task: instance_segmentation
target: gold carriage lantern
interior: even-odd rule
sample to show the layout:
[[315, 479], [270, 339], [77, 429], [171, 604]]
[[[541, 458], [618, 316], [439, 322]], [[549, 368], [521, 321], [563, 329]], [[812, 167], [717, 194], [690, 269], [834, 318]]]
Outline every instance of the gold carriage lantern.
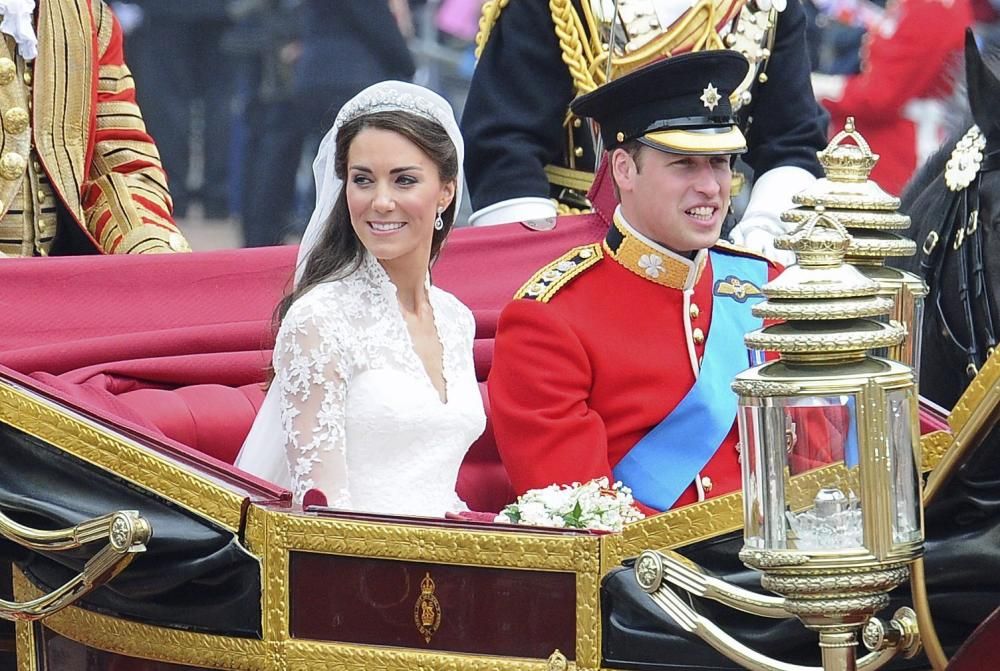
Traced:
[[782, 220], [801, 224], [818, 211], [825, 211], [833, 215], [851, 233], [852, 241], [844, 259], [877, 283], [879, 296], [892, 298], [895, 304], [889, 318], [901, 323], [909, 336], [895, 346], [877, 350], [876, 354], [895, 359], [913, 368], [918, 380], [924, 300], [929, 290], [918, 276], [885, 265], [886, 258], [912, 256], [916, 250], [916, 243], [898, 234], [910, 226], [910, 218], [899, 213], [900, 200], [888, 194], [868, 177], [880, 157], [873, 153], [862, 135], [855, 129], [853, 117], [848, 117], [845, 126], [818, 155], [826, 176], [792, 199], [799, 207], [783, 213]]
[[[817, 212], [784, 242], [796, 252], [799, 262], [763, 288], [767, 300], [754, 308], [755, 314], [769, 320], [784, 320], [746, 335], [748, 347], [780, 352], [780, 357], [738, 375], [732, 385], [739, 396], [739, 424], [742, 447], [745, 537], [741, 560], [763, 572], [762, 586], [784, 596], [786, 609], [819, 633], [825, 668], [854, 669], [856, 635], [874, 613], [888, 604], [887, 592], [908, 578], [908, 565], [922, 554], [923, 536], [918, 459], [917, 397], [911, 369], [896, 361], [869, 356], [868, 350], [897, 346], [905, 335], [901, 325], [876, 319], [892, 310], [890, 298], [880, 297], [877, 283], [843, 261], [851, 237], [834, 217]], [[800, 475], [810, 484], [792, 497], [788, 478]]]

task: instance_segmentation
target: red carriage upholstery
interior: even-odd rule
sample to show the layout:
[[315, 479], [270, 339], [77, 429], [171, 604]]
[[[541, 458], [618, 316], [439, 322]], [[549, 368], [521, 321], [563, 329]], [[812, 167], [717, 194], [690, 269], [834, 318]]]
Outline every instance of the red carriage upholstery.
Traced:
[[[0, 364], [31, 377], [67, 401], [232, 464], [263, 397], [262, 384], [273, 341], [270, 317], [291, 276], [296, 249], [285, 247], [142, 257], [118, 256], [3, 260], [4, 310], [0, 310]], [[477, 329], [474, 353], [478, 380], [484, 383], [489, 371], [497, 316], [518, 287], [538, 268], [571, 247], [602, 238], [607, 224], [593, 216], [563, 218], [555, 230], [541, 233], [516, 224], [480, 229], [456, 229], [434, 269], [434, 283], [457, 295], [475, 313]], [[473, 510], [496, 511], [514, 497], [487, 424], [485, 433], [470, 449], [459, 476], [458, 491]]]

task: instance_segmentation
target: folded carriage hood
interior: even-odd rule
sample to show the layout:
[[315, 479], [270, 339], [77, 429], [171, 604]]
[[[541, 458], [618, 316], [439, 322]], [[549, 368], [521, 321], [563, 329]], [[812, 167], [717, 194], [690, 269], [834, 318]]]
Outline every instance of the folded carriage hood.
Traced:
[[[154, 533], [146, 548], [121, 574], [83, 598], [77, 605], [105, 614], [154, 625], [234, 636], [259, 637], [261, 624], [260, 563], [241, 546], [233, 532], [116, 475], [93, 466], [49, 444], [4, 423], [0, 427], [0, 471], [8, 476], [0, 478], [0, 511], [18, 522], [39, 529], [61, 529], [116, 510], [135, 510], [148, 520]], [[6, 541], [0, 548], [0, 555], [14, 560], [30, 580], [45, 593], [72, 579], [101, 545], [99, 541], [75, 550], [59, 552], [35, 552]]]

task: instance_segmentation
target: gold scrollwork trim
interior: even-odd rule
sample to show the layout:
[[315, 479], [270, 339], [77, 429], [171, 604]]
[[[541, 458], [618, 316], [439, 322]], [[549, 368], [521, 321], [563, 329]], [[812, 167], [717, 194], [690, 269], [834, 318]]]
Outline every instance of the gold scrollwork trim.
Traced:
[[577, 598], [576, 621], [577, 634], [576, 647], [576, 662], [580, 667], [570, 666], [570, 668], [599, 668], [600, 664], [601, 619], [600, 606], [600, 576], [596, 566], [593, 570], [576, 573], [577, 587]]
[[[910, 217], [894, 212], [877, 212], [858, 210], [832, 210], [827, 206], [827, 213], [833, 215], [848, 229], [884, 230], [907, 230], [911, 224]], [[802, 223], [806, 221], [814, 214], [814, 210], [804, 209], [793, 209], [783, 212], [780, 217], [783, 222], [794, 223]]]
[[286, 549], [345, 555], [375, 557], [403, 560], [438, 562], [461, 565], [579, 572], [597, 569], [598, 537], [585, 535], [576, 536], [510, 532], [480, 531], [362, 522], [325, 517], [314, 517], [284, 513], [269, 513], [268, 542], [278, 544]]
[[793, 396], [799, 391], [800, 387], [796, 385], [788, 383], [763, 381], [756, 379], [743, 379], [737, 378], [731, 383], [731, 387], [734, 392], [742, 396], [766, 397], [781, 396]]
[[848, 248], [845, 259], [858, 257], [869, 258], [904, 257], [911, 256], [916, 253], [916, 245], [914, 241], [903, 238], [887, 239], [865, 238], [866, 239], [854, 238]]
[[[359, 671], [363, 669], [377, 669], [384, 671], [515, 671], [546, 671], [548, 660], [501, 658], [473, 655], [450, 654], [383, 648], [372, 648], [342, 644], [332, 647], [319, 643], [304, 641], [292, 641], [287, 644], [287, 668], [299, 671]], [[571, 663], [568, 668], [580, 671], [596, 671], [597, 667], [580, 666]]]
[[931, 471], [941, 460], [953, 441], [953, 434], [947, 431], [939, 430], [921, 436], [920, 442], [922, 459], [921, 468], [924, 472]]
[[824, 599], [786, 599], [786, 607], [789, 613], [802, 617], [823, 617], [832, 612], [869, 613], [875, 613], [888, 606], [889, 600], [888, 594], [873, 594], [875, 595], [842, 598], [832, 597]]
[[774, 301], [756, 305], [752, 309], [753, 315], [769, 319], [786, 320], [790, 319], [811, 320], [837, 320], [879, 316], [890, 313], [894, 306], [893, 301], [888, 298], [868, 297], [870, 298], [853, 298], [843, 299], [834, 304], [829, 302], [807, 301], [796, 302], [788, 301], [779, 302]]
[[833, 334], [796, 334], [770, 333], [766, 331], [756, 331], [745, 335], [746, 346], [757, 349], [777, 351], [784, 353], [809, 353], [822, 352], [826, 353], [849, 352], [889, 347], [900, 344], [905, 336], [904, 330], [897, 326], [883, 325], [879, 331], [862, 333], [856, 332]]
[[[856, 595], [879, 594], [886, 592], [909, 579], [909, 570], [904, 566], [890, 566], [880, 570], [865, 569], [852, 572], [841, 570], [826, 575], [788, 572], [770, 572], [762, 576], [761, 583], [764, 588], [781, 594], [805, 597], [810, 595], [834, 598]], [[755, 562], [747, 559], [747, 563], [765, 568], [781, 568], [788, 565], [790, 558], [801, 564], [807, 563], [801, 554], [790, 553], [785, 557], [781, 557], [778, 553], [774, 553], [778, 563]], [[743, 552], [740, 559], [744, 559]]]
[[265, 640], [279, 643], [290, 639], [289, 557], [284, 536], [271, 522], [282, 513], [266, 510], [252, 505], [247, 512], [246, 538], [250, 551], [262, 558], [261, 605], [263, 616], [263, 632]]
[[875, 210], [892, 211], [899, 209], [900, 203], [898, 198], [887, 199], [875, 197], [865, 197], [860, 194], [845, 194], [827, 193], [819, 197], [809, 194], [800, 193], [792, 199], [795, 204], [814, 208], [818, 206], [823, 206], [830, 210], [840, 209], [851, 210]]
[[113, 473], [143, 488], [159, 494], [234, 531], [239, 527], [242, 497], [151, 452], [129, 444], [126, 440], [72, 416], [0, 381], [0, 420], [54, 446], [64, 452]]
[[952, 431], [951, 441], [940, 462], [928, 480], [923, 495], [925, 505], [931, 501], [950, 478], [955, 469], [960, 465], [965, 455], [981, 442], [984, 431], [995, 424], [1000, 407], [1000, 350], [992, 353], [982, 368], [966, 389], [947, 418]]
[[37, 657], [35, 641], [35, 622], [19, 621], [15, 623], [17, 671], [37, 671]]
[[[796, 284], [789, 286], [782, 286], [772, 283], [766, 286], [764, 292], [768, 299], [832, 299], [864, 297], [872, 294], [871, 280], [866, 278], [856, 281], [846, 279], [835, 286], [825, 285], [813, 287]], [[776, 247], [791, 248], [780, 245], [776, 243]]]
[[679, 508], [627, 525], [620, 534], [609, 534], [601, 538], [601, 572], [605, 573], [620, 564], [626, 558], [636, 556], [646, 549], [673, 549], [741, 529], [743, 525], [742, 494], [735, 492], [723, 496]]
[[989, 357], [977, 375], [970, 383], [958, 401], [949, 415], [948, 421], [954, 433], [958, 433], [963, 428], [979, 407], [993, 395], [997, 386], [1000, 382], [1000, 349]]
[[[58, 634], [88, 646], [114, 653], [187, 665], [230, 669], [240, 671], [267, 671], [278, 668], [267, 656], [267, 647], [262, 641], [197, 633], [152, 626], [123, 620], [72, 607], [47, 617], [43, 624]], [[36, 598], [41, 593], [15, 568], [14, 575], [15, 596], [20, 599]]]

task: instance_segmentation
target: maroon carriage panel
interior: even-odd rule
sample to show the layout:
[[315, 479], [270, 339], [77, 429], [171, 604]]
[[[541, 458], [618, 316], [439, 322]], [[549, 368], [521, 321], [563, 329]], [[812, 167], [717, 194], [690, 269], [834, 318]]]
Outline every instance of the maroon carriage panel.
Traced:
[[576, 629], [576, 575], [569, 573], [451, 565], [293, 552], [290, 558], [291, 636], [298, 638], [349, 643], [394, 646], [416, 649], [545, 659], [557, 648], [572, 659], [575, 651]]

